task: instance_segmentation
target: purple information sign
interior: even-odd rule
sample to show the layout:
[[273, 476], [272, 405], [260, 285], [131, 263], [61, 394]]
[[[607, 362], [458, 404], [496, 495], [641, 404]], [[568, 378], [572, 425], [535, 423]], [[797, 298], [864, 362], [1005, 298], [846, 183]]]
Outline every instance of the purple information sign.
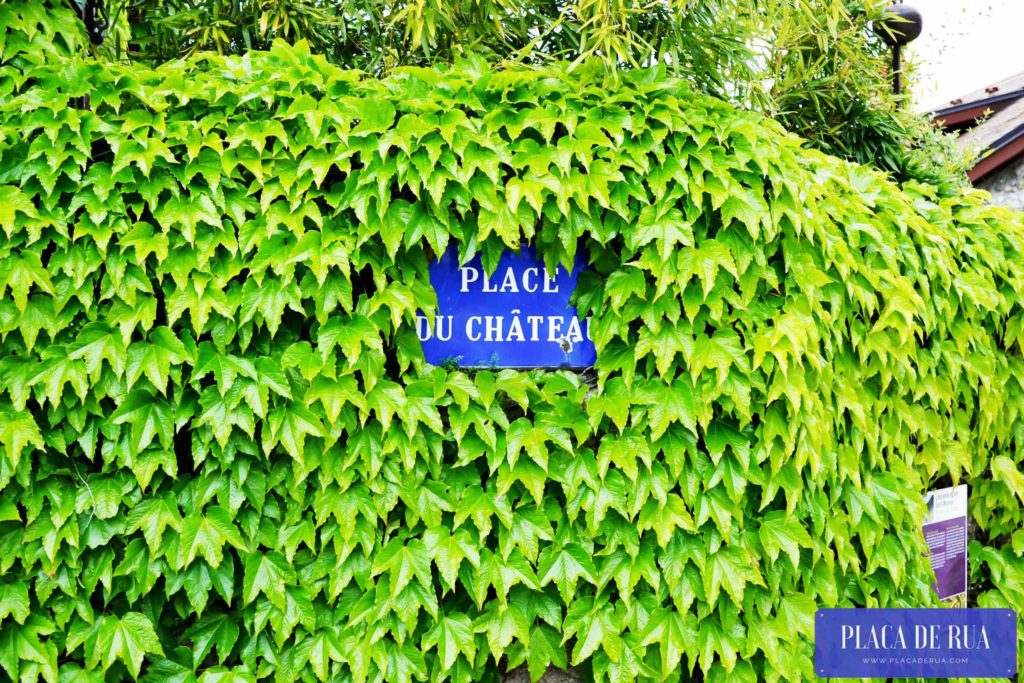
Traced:
[[929, 513], [923, 528], [925, 539], [931, 555], [931, 564], [936, 576], [935, 589], [941, 599], [953, 602], [954, 606], [966, 606], [967, 580], [967, 485], [930, 491], [926, 496]]

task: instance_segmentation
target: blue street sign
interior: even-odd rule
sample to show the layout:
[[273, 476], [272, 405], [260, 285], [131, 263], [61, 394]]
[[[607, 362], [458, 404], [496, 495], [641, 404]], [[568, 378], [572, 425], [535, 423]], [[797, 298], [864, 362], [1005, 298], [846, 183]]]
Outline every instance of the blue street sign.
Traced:
[[1007, 609], [821, 609], [815, 615], [815, 673], [822, 677], [854, 678], [921, 677], [925, 678], [978, 677], [1006, 678], [1014, 676], [1017, 670], [1017, 619], [1014, 611]]
[[568, 304], [580, 271], [586, 268], [586, 261], [578, 253], [571, 273], [560, 265], [552, 278], [532, 248], [526, 246], [519, 252], [504, 252], [493, 275], [486, 276], [479, 255], [463, 266], [459, 267], [457, 251], [453, 246], [429, 268], [431, 283], [437, 293], [438, 307], [433, 325], [422, 312], [417, 315], [417, 331], [427, 361], [435, 366], [454, 361], [462, 367], [535, 368], [580, 368], [593, 366], [597, 354], [590, 336], [590, 320], [579, 320], [575, 307]]

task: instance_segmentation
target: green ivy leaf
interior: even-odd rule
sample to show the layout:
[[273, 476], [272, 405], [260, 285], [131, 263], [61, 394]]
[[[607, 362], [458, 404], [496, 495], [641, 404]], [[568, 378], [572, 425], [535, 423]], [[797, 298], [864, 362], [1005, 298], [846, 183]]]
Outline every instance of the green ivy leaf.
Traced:
[[127, 383], [129, 387], [133, 386], [141, 375], [145, 375], [160, 393], [165, 395], [172, 365], [181, 363], [187, 359], [187, 350], [168, 327], [157, 327], [150, 332], [150, 342], [139, 342], [129, 346], [127, 354]]
[[12, 681], [19, 679], [19, 671], [31, 671], [31, 665], [21, 668], [18, 661], [36, 664], [47, 682], [51, 683], [57, 680], [57, 649], [52, 642], [43, 642], [40, 638], [52, 634], [54, 630], [52, 623], [35, 615], [30, 615], [22, 625], [9, 620], [0, 625], [0, 666], [8, 675]]
[[271, 411], [269, 417], [269, 429], [264, 433], [263, 444], [264, 452], [269, 454], [276, 444], [281, 444], [289, 455], [301, 464], [304, 460], [305, 437], [310, 436], [321, 437], [325, 435], [325, 429], [319, 418], [302, 404], [293, 403]]
[[55, 293], [49, 273], [43, 266], [39, 256], [33, 251], [26, 250], [19, 256], [8, 255], [0, 260], [0, 296], [4, 295], [7, 289], [10, 288], [17, 310], [22, 313], [27, 309], [29, 293], [33, 288], [51, 295]]
[[138, 678], [146, 653], [163, 655], [163, 649], [149, 618], [139, 612], [128, 612], [122, 616], [104, 615], [99, 621], [95, 647], [91, 656], [93, 662], [101, 661], [104, 671], [108, 670], [117, 658], [123, 661], [133, 676]]
[[566, 637], [575, 634], [576, 643], [572, 653], [572, 664], [577, 665], [589, 658], [601, 647], [611, 661], [618, 662], [622, 655], [622, 641], [619, 627], [617, 626], [613, 608], [608, 604], [595, 604], [591, 608], [587, 600], [577, 600], [570, 606], [564, 625]]
[[596, 580], [597, 571], [590, 553], [578, 544], [568, 544], [557, 551], [550, 547], [542, 551], [539, 560], [538, 571], [541, 587], [550, 583], [555, 583], [565, 603], [570, 604], [575, 591], [577, 582], [581, 577], [593, 584]]
[[990, 465], [994, 480], [1002, 482], [1016, 495], [1024, 502], [1024, 475], [1016, 463], [1008, 457], [1004, 455], [1000, 455], [993, 458]]
[[651, 614], [641, 635], [640, 645], [644, 646], [657, 643], [659, 647], [662, 675], [666, 676], [677, 669], [683, 658], [683, 654], [692, 651], [692, 644], [696, 642], [698, 634], [696, 616], [691, 612], [684, 616], [675, 610], [659, 608]]
[[751, 563], [749, 556], [740, 549], [735, 547], [726, 547], [720, 549], [709, 557], [704, 575], [704, 586], [709, 605], [715, 605], [720, 590], [723, 586], [735, 604], [742, 604], [745, 588], [747, 583], [763, 586], [764, 582], [756, 566]]
[[215, 646], [217, 650], [218, 662], [222, 664], [229, 656], [240, 634], [239, 624], [229, 614], [211, 614], [204, 617], [191, 629], [184, 634], [183, 638], [193, 643], [192, 662], [194, 668], [198, 668]]
[[568, 658], [559, 633], [554, 628], [542, 623], [531, 630], [527, 648], [527, 657], [528, 669], [532, 680], [539, 680], [551, 666], [563, 670], [568, 669]]
[[17, 624], [23, 625], [30, 612], [30, 605], [27, 585], [19, 580], [9, 583], [0, 583], [0, 624], [12, 617]]
[[423, 588], [429, 589], [432, 585], [430, 567], [430, 557], [423, 542], [415, 539], [406, 543], [396, 538], [386, 545], [373, 562], [371, 574], [375, 576], [387, 571], [390, 577], [390, 593], [393, 598], [404, 589], [414, 577], [418, 580]]
[[180, 540], [181, 564], [186, 566], [192, 563], [198, 555], [202, 556], [211, 567], [217, 568], [224, 559], [223, 547], [226, 542], [238, 550], [246, 549], [246, 544], [234, 524], [227, 510], [216, 505], [207, 509], [204, 513], [196, 512], [186, 516], [182, 522]]
[[737, 621], [734, 610], [720, 610], [712, 616], [701, 621], [697, 637], [699, 649], [701, 669], [706, 673], [711, 670], [714, 654], [718, 655], [727, 673], [731, 673], [736, 666], [738, 655], [745, 643], [743, 626]]
[[459, 653], [463, 654], [469, 662], [474, 662], [476, 651], [475, 635], [472, 622], [464, 613], [448, 613], [441, 616], [430, 631], [425, 634], [423, 641], [424, 651], [436, 647], [438, 655], [441, 661], [441, 671], [448, 671], [454, 665]]
[[285, 586], [292, 583], [296, 580], [294, 571], [283, 555], [275, 551], [265, 553], [257, 552], [250, 555], [245, 563], [243, 586], [243, 598], [244, 604], [250, 603], [263, 593], [274, 606], [283, 611], [286, 607]]
[[15, 219], [19, 211], [31, 219], [39, 216], [33, 201], [20, 188], [10, 185], [0, 185], [0, 226], [4, 231], [8, 239], [12, 239], [17, 224]]
[[139, 454], [151, 444], [155, 438], [159, 438], [160, 447], [171, 448], [174, 430], [174, 419], [172, 407], [166, 400], [159, 399], [147, 390], [140, 389], [131, 392], [111, 415], [110, 419], [113, 424], [130, 424], [130, 444], [132, 453]]
[[792, 562], [794, 569], [798, 569], [800, 565], [800, 547], [810, 548], [814, 546], [810, 536], [805, 529], [792, 519], [788, 519], [784, 512], [777, 511], [768, 513], [763, 518], [758, 532], [762, 544], [772, 561], [776, 561], [781, 551], [786, 553]]
[[0, 442], [4, 446], [7, 459], [13, 467], [17, 467], [19, 463], [21, 454], [26, 446], [33, 445], [42, 449], [45, 445], [35, 420], [29, 413], [24, 411], [12, 411], [0, 408]]

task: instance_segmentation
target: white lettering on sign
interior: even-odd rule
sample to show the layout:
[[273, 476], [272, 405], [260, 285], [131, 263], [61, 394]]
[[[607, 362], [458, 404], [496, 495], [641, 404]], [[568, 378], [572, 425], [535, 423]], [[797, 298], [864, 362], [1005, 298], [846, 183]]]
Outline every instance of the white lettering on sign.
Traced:
[[[953, 650], [973, 650], [990, 649], [990, 642], [985, 625], [978, 626], [970, 624], [960, 625], [926, 624], [916, 624], [913, 633], [914, 649], [939, 649], [944, 647]], [[872, 625], [866, 627], [844, 624], [841, 628], [841, 649], [882, 650], [908, 649], [908, 640], [901, 625], [885, 624], [880, 626]], [[943, 634], [944, 628], [946, 632], [944, 639]]]
[[417, 335], [421, 341], [426, 341], [435, 337], [441, 341], [450, 341], [452, 337], [452, 333], [454, 321], [454, 315], [441, 315], [435, 316], [435, 323], [433, 328], [431, 328], [429, 321], [425, 316], [418, 315], [416, 321]]
[[558, 288], [545, 270], [544, 275], [544, 282], [543, 293], [556, 293], [559, 291]]
[[500, 290], [502, 292], [518, 293], [519, 289], [514, 270], [510, 268], [506, 270]]
[[530, 335], [530, 341], [535, 342], [540, 340], [538, 333], [538, 325], [544, 321], [544, 316], [532, 315], [527, 317], [527, 321], [530, 325], [531, 332]]
[[523, 291], [527, 293], [535, 293], [537, 290], [537, 286], [535, 280], [538, 274], [538, 268], [534, 267], [526, 268], [523, 272]]
[[574, 343], [583, 341], [583, 338], [578, 318], [576, 317], [570, 318], [568, 329], [566, 333], [566, 339], [569, 341]]
[[548, 316], [549, 334], [548, 341], [557, 342], [562, 336], [561, 327], [564, 321], [564, 318], [559, 316]]
[[485, 316], [485, 341], [495, 341], [499, 342], [504, 341], [502, 334], [503, 328], [503, 316]]
[[[484, 275], [482, 269], [471, 266], [463, 266], [459, 268], [460, 274], [460, 293], [467, 293], [476, 290], [486, 293], [544, 293], [555, 294], [559, 293], [559, 287], [551, 276], [544, 269], [542, 285], [537, 282], [541, 274], [541, 269], [537, 267], [529, 267], [518, 273], [514, 267], [510, 266], [501, 271], [495, 272], [490, 278]], [[475, 288], [470, 286], [480, 284]]]
[[[520, 309], [513, 309], [509, 315], [468, 316], [463, 327], [465, 339], [474, 342], [536, 342], [544, 339], [554, 342], [565, 340], [575, 344], [590, 339], [590, 317], [582, 323], [576, 316], [522, 316]], [[456, 322], [454, 315], [437, 315], [433, 327], [425, 315], [416, 315], [416, 333], [421, 342], [436, 338], [441, 341], [451, 341]]]
[[508, 334], [505, 341], [516, 341], [520, 342], [525, 341], [520, 319], [520, 309], [512, 309], [511, 314], [511, 321], [509, 325]]
[[465, 293], [469, 291], [469, 284], [476, 281], [479, 277], [479, 271], [474, 268], [463, 267], [459, 269], [462, 278], [460, 292]]

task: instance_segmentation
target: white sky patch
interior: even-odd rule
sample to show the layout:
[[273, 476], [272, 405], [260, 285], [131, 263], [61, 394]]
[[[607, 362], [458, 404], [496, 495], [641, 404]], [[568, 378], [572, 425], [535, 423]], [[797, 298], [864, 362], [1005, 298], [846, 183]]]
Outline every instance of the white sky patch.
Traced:
[[920, 12], [923, 19], [923, 33], [909, 46], [909, 58], [917, 65], [917, 82], [914, 87], [917, 110], [928, 111], [947, 106], [952, 99], [1024, 70], [1024, 0], [906, 0]]

